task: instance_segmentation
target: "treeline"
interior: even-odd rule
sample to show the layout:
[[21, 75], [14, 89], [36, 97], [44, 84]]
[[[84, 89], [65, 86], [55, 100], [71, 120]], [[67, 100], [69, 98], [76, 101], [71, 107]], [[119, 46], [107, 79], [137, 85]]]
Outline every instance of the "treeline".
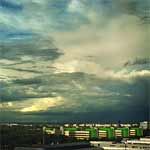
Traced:
[[42, 128], [43, 127], [33, 126], [12, 126], [0, 125], [0, 146], [1, 150], [7, 150], [5, 149], [12, 150], [17, 146], [26, 146], [39, 145], [45, 143], [43, 144], [60, 143], [66, 143], [78, 141], [74, 138], [70, 138], [66, 137], [63, 135], [43, 135]]
[[40, 129], [32, 127], [16, 126], [7, 126], [1, 125], [0, 128], [0, 140], [1, 146], [7, 145], [11, 149], [16, 146], [19, 145], [28, 145], [37, 144], [42, 142], [42, 133]]

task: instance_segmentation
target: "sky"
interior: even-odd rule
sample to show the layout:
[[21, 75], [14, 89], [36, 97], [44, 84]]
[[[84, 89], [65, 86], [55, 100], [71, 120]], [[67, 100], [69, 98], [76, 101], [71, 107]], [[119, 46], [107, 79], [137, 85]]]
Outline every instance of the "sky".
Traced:
[[150, 0], [0, 0], [0, 107], [1, 111], [0, 116], [0, 122], [89, 122], [116, 122], [119, 120], [123, 122], [134, 122], [147, 120], [149, 118], [150, 104], [150, 47], [149, 43], [150, 23]]

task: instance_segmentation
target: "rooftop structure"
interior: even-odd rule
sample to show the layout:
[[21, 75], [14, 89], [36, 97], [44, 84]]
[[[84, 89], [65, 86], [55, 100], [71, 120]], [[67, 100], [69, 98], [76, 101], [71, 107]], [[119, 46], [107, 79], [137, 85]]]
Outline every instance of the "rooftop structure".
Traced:
[[116, 143], [105, 141], [90, 141], [90, 144], [93, 146], [101, 148], [105, 150], [149, 150], [150, 148], [150, 138], [142, 138], [139, 140], [128, 140], [121, 143]]

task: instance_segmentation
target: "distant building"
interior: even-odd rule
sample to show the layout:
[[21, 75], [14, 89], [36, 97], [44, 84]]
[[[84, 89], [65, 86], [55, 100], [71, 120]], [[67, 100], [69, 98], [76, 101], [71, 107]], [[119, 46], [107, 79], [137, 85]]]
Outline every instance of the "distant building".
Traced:
[[149, 145], [150, 147], [150, 138], [140, 138], [140, 140], [127, 140], [126, 143], [129, 144], [142, 144]]
[[90, 137], [90, 131], [80, 131], [76, 128], [66, 128], [64, 132], [65, 137], [66, 136], [73, 137], [77, 139], [81, 139], [82, 140], [91, 138]]
[[101, 139], [105, 138], [110, 139], [110, 140], [114, 138], [114, 128], [106, 127], [102, 127], [104, 128], [99, 128], [98, 133], [98, 137]]
[[97, 138], [98, 137], [98, 133], [96, 128], [85, 128], [85, 131], [89, 131], [90, 133], [90, 139]]
[[68, 135], [71, 137], [73, 137], [77, 139], [84, 140], [86, 139], [87, 141], [90, 137], [90, 131], [70, 131], [65, 131], [65, 135], [66, 133], [67, 132], [67, 136]]
[[140, 127], [144, 129], [144, 130], [147, 129], [148, 129], [148, 122], [146, 121], [142, 121], [144, 122], [140, 122]]
[[49, 127], [43, 127], [43, 132], [47, 134], [62, 134], [62, 132], [59, 128]]
[[84, 127], [80, 127], [76, 125], [71, 127], [66, 127], [60, 126], [59, 128], [57, 127], [45, 127], [43, 128], [43, 132], [47, 134], [59, 134], [71, 137], [74, 137], [78, 139], [99, 139], [108, 140], [112, 140], [116, 138], [116, 139], [129, 138], [129, 137], [134, 138], [138, 137], [138, 138], [143, 136], [143, 128], [139, 127], [129, 127], [131, 128], [125, 127]]
[[82, 129], [82, 131], [77, 128], [73, 127], [74, 128], [65, 128], [64, 131], [64, 135], [66, 136], [73, 137], [77, 139], [81, 139], [82, 140], [91, 138], [90, 137], [90, 131], [83, 131]]
[[45, 128], [47, 127], [43, 128], [43, 132], [44, 132], [48, 134], [56, 134], [56, 129], [54, 128]]
[[143, 136], [143, 129], [141, 128], [130, 128], [129, 132], [129, 136], [132, 136], [130, 137], [134, 136], [139, 137]]
[[116, 129], [115, 130], [115, 137], [120, 137], [125, 138], [129, 137], [129, 128], [118, 128]]
[[142, 138], [139, 140], [128, 140], [121, 143], [116, 143], [105, 141], [90, 141], [90, 143], [92, 146], [99, 147], [100, 149], [102, 148], [104, 150], [150, 150], [150, 138]]

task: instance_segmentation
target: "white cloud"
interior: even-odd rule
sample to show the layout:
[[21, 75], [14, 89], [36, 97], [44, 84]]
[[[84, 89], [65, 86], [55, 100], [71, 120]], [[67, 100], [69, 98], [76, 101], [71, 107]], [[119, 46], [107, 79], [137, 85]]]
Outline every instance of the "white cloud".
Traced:
[[77, 71], [77, 69], [76, 69], [78, 66], [78, 61], [74, 61], [76, 60], [73, 61], [64, 63], [58, 63], [56, 60], [56, 64], [55, 62], [52, 66], [56, 68], [55, 73], [60, 73], [65, 72], [72, 73]]
[[62, 62], [56, 61], [57, 62], [52, 65], [52, 66], [56, 68], [55, 72], [53, 73], [60, 73], [65, 72], [70, 73], [79, 72], [83, 72], [93, 74], [98, 74], [100, 69], [101, 69], [99, 64], [97, 64], [93, 62], [81, 60], [73, 60], [71, 61], [66, 61]]
[[101, 71], [104, 71], [99, 64], [97, 64], [94, 62], [84, 60], [80, 60], [74, 59], [76, 60], [66, 61], [64, 60], [63, 62], [55, 61], [57, 62], [52, 65], [52, 66], [56, 68], [55, 72], [53, 73], [61, 73], [65, 72], [70, 73], [79, 72], [83, 72], [85, 73], [98, 75]]
[[[138, 24], [139, 19], [137, 17], [128, 15], [124, 15], [124, 16], [119, 17], [109, 21], [108, 25], [101, 27], [93, 21], [89, 24], [82, 25], [81, 27], [74, 31], [60, 32], [62, 33], [56, 32], [52, 35], [56, 41], [56, 45], [61, 48], [64, 54], [57, 61], [61, 63], [66, 62], [71, 62], [72, 60], [79, 61], [79, 63], [83, 60], [82, 62], [86, 62], [90, 59], [89, 58], [88, 56], [92, 57], [90, 61], [94, 61], [91, 63], [95, 63], [99, 64], [104, 67], [118, 67], [122, 66], [123, 63], [130, 59], [132, 59], [136, 56], [139, 56], [146, 57], [148, 53], [147, 47], [149, 46], [146, 42], [147, 38], [147, 33], [144, 27]], [[124, 28], [123, 30], [121, 29]]]
[[71, 0], [69, 4], [68, 2], [68, 11], [71, 12], [77, 12], [81, 13], [83, 8], [82, 9], [83, 5], [79, 0]]
[[16, 61], [4, 59], [0, 59], [0, 64], [5, 65], [10, 65], [14, 63], [16, 63]]
[[134, 70], [130, 72], [124, 69], [125, 70], [123, 70], [119, 72], [114, 73], [116, 72], [114, 72], [110, 73], [110, 76], [114, 77], [112, 78], [121, 79], [130, 79], [140, 77], [149, 77], [150, 79], [150, 70], [142, 70], [138, 71]]
[[71, 60], [73, 61], [68, 62], [70, 61], [63, 62], [57, 63], [59, 62], [54, 63], [53, 66], [56, 67], [55, 73], [60, 73], [64, 72], [69, 73], [78, 72], [82, 72], [90, 74], [93, 74], [97, 76], [97, 77], [104, 78], [116, 79], [123, 80], [130, 79], [138, 77], [146, 77], [146, 76], [150, 77], [150, 70], [139, 70], [141, 71], [134, 70], [130, 71], [126, 69], [122, 69], [118, 71], [114, 71], [113, 69], [105, 69], [98, 64], [94, 63], [95, 62], [76, 60]]

